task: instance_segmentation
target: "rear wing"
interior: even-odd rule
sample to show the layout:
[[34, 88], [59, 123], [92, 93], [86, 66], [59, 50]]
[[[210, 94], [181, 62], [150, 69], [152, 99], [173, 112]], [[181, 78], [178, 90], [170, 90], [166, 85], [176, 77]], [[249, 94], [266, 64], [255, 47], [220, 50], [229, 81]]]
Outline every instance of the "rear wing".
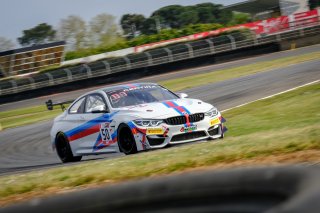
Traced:
[[51, 100], [49, 100], [45, 102], [46, 106], [48, 110], [53, 110], [54, 106], [60, 106], [63, 112], [64, 111], [66, 110], [66, 107], [63, 105], [70, 104], [75, 100], [66, 101], [62, 102], [57, 102], [55, 103]]

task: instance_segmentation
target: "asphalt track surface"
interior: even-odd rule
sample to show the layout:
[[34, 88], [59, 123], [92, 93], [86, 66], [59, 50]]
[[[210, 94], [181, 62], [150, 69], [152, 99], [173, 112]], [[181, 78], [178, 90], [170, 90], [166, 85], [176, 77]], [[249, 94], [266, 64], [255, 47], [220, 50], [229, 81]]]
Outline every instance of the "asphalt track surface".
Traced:
[[[265, 72], [239, 78], [197, 87], [183, 91], [189, 94], [190, 98], [198, 98], [209, 103], [213, 104], [221, 110], [223, 110], [251, 101], [290, 89], [316, 80], [320, 79], [320, 59], [315, 61], [307, 62], [280, 69], [276, 69]], [[23, 171], [37, 170], [43, 168], [56, 167], [62, 165], [50, 146], [49, 133], [53, 121], [46, 121], [31, 125], [5, 130], [0, 133], [0, 148], [1, 152], [0, 159], [0, 173], [1, 175]], [[200, 68], [196, 71], [190, 70], [172, 73], [153, 78], [159, 80], [170, 79], [174, 76], [178, 77], [190, 75], [196, 73], [236, 66], [283, 57], [318, 51], [320, 50], [320, 45], [300, 49], [295, 51], [290, 51], [275, 53], [250, 59], [240, 60], [240, 61]], [[98, 156], [84, 157], [83, 161], [121, 157], [124, 156], [121, 154], [113, 154], [109, 155], [102, 155]], [[84, 90], [55, 95], [56, 99], [73, 97], [82, 94]], [[28, 101], [16, 103], [21, 107], [30, 105]], [[34, 99], [37, 105], [44, 102], [40, 99]], [[152, 81], [150, 77], [148, 81]]]
[[[183, 70], [153, 76], [149, 77], [142, 78], [129, 82], [156, 82], [168, 80], [198, 74], [205, 73], [218, 70], [231, 68], [261, 62], [273, 60], [285, 57], [296, 56], [302, 55], [307, 53], [318, 52], [320, 51], [320, 44], [293, 50], [273, 53], [255, 57], [218, 64]], [[52, 95], [44, 96], [37, 98], [30, 99], [22, 101], [5, 104], [0, 105], [0, 111], [3, 111], [32, 106], [44, 104], [49, 98], [55, 101], [60, 101], [73, 100], [85, 93], [93, 90], [96, 88], [104, 87], [100, 85], [101, 86], [96, 87], [94, 86], [90, 88], [77, 90], [72, 92], [60, 93]]]

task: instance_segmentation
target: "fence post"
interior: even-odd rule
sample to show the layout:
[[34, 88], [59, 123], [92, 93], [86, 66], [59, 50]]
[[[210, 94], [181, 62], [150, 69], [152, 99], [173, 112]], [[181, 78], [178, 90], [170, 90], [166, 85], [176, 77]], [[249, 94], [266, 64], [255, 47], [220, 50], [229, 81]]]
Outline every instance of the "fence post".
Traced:
[[184, 44], [187, 46], [189, 54], [189, 57], [192, 58], [194, 57], [194, 52], [192, 46], [188, 43]]
[[105, 60], [101, 62], [105, 65], [106, 73], [109, 74], [111, 73], [111, 69], [110, 64], [106, 61]]
[[67, 74], [68, 81], [72, 81], [73, 80], [72, 73], [69, 69], [65, 68], [67, 69], [63, 69]]
[[45, 74], [49, 79], [49, 85], [54, 85], [54, 81], [53, 76], [49, 73], [45, 73]]
[[123, 57], [126, 62], [126, 66], [128, 70], [131, 69], [132, 65], [131, 67], [131, 62], [129, 58], [125, 56]]
[[163, 48], [168, 54], [169, 62], [172, 62], [173, 61], [173, 57], [172, 52], [171, 50], [167, 48]]
[[87, 71], [87, 76], [90, 77], [92, 76], [92, 72], [90, 67], [86, 64], [83, 64], [83, 67], [85, 67]]
[[15, 80], [12, 80], [8, 81], [12, 84], [12, 88], [13, 88], [15, 93], [17, 93], [17, 84]]
[[30, 82], [31, 88], [34, 89], [36, 88], [35, 83], [34, 85], [35, 81], [32, 77], [27, 77]]
[[215, 53], [215, 50], [214, 43], [209, 39], [204, 40], [209, 44], [210, 52], [210, 53], [214, 54], [212, 53]]
[[258, 45], [258, 43], [257, 34], [253, 31], [251, 31], [251, 35], [252, 35], [254, 41], [254, 45]]
[[305, 33], [304, 34], [304, 29], [300, 29], [299, 31], [300, 37], [303, 37]]
[[152, 66], [153, 64], [153, 59], [150, 53], [148, 52], [144, 52], [148, 59], [148, 66]]
[[236, 49], [236, 43], [234, 37], [230, 35], [227, 35], [227, 36], [230, 40], [231, 42], [232, 50]]

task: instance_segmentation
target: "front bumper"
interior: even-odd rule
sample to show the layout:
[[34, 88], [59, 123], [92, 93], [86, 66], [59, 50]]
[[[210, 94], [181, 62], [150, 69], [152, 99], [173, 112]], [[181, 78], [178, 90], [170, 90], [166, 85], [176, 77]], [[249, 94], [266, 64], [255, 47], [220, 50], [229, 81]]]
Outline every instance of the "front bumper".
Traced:
[[[164, 147], [170, 144], [178, 144], [192, 142], [201, 140], [222, 138], [226, 129], [223, 124], [225, 121], [220, 115], [212, 118], [206, 117], [202, 120], [198, 122], [188, 124], [176, 125], [161, 124], [161, 126], [156, 128], [149, 128], [152, 130], [148, 130], [148, 128], [141, 129], [136, 127], [137, 131], [133, 131], [136, 142], [138, 150], [155, 149]], [[161, 129], [162, 129], [161, 134], [159, 134]]]

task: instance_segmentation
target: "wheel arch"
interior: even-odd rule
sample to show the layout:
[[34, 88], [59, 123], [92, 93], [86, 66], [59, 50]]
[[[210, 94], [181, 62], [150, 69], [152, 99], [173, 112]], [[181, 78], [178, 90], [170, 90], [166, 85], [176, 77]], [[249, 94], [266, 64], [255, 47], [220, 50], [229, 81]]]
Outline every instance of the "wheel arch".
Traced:
[[123, 128], [127, 128], [131, 130], [127, 123], [122, 122], [122, 123], [119, 124], [117, 130], [117, 142], [119, 149], [120, 152], [122, 153], [123, 152], [120, 147], [119, 143], [120, 139], [120, 132]]
[[121, 152], [127, 154], [126, 152], [122, 150], [121, 146], [120, 142], [121, 144], [121, 131], [125, 129], [126, 130], [130, 132], [131, 134], [134, 145], [133, 149], [131, 150], [136, 150], [129, 154], [133, 154], [138, 152], [139, 151], [137, 147], [138, 147], [138, 142], [133, 131], [132, 130], [132, 129], [128, 123], [121, 122], [123, 123], [120, 123], [117, 129], [117, 140], [120, 153]]
[[[65, 137], [65, 138], [68, 142], [70, 144], [69, 140], [66, 134], [62, 131], [58, 131], [56, 134], [53, 146], [54, 146], [56, 150], [57, 147], [58, 139], [58, 137]], [[71, 146], [70, 147], [72, 154], [76, 156]]]

